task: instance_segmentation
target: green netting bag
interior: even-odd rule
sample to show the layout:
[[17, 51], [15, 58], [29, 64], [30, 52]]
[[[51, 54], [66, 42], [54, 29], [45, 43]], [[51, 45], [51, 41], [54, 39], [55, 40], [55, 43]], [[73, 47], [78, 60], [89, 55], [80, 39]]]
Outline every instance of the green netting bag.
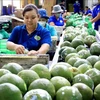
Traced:
[[8, 39], [9, 38], [9, 34], [3, 29], [1, 29], [0, 32], [0, 34], [2, 34], [4, 39]]
[[96, 31], [92, 28], [88, 28], [90, 29], [87, 29], [88, 34], [91, 35], [95, 36], [96, 35]]

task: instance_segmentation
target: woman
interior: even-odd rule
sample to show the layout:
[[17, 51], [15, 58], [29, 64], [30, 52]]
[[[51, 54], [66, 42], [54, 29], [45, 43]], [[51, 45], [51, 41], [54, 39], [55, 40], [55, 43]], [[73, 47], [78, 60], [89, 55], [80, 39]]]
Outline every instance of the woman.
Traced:
[[38, 10], [36, 6], [32, 4], [27, 4], [29, 5], [26, 5], [23, 11], [24, 22], [25, 24], [21, 26], [16, 26], [13, 30], [9, 39], [8, 38], [7, 47], [10, 50], [15, 50], [17, 54], [24, 54], [24, 53], [27, 48], [28, 52], [29, 50], [28, 55], [43, 54], [47, 53], [47, 51], [48, 51], [51, 44], [51, 38], [50, 33], [47, 29], [43, 28], [40, 24], [38, 24], [39, 17]]

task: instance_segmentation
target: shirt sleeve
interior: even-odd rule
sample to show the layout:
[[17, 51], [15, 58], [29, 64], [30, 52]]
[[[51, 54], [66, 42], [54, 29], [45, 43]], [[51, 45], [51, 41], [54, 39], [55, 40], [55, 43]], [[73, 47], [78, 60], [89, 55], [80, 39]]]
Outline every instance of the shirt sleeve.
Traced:
[[52, 16], [51, 16], [48, 21], [48, 23], [53, 22], [54, 22]]
[[52, 26], [48, 24], [46, 24], [46, 30], [47, 28], [50, 32], [51, 36], [57, 36], [57, 32], [55, 28]]
[[51, 42], [52, 44], [51, 39], [50, 31], [45, 28], [43, 28], [42, 32], [41, 30], [42, 34], [42, 35], [41, 39], [42, 37], [41, 41], [41, 45], [45, 43], [49, 44], [51, 47]]
[[18, 43], [18, 41], [17, 41], [19, 36], [18, 32], [19, 34], [19, 26], [16, 26], [12, 31], [10, 37], [9, 36], [8, 41], [15, 42], [13, 43]]

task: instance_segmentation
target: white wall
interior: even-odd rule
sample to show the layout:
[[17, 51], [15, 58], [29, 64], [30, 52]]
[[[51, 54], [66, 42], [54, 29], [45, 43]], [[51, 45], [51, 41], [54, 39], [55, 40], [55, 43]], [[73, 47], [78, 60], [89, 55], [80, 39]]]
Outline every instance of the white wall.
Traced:
[[96, 2], [98, 2], [98, 0], [84, 0], [84, 7], [87, 6], [91, 8], [92, 9], [93, 8], [93, 4]]

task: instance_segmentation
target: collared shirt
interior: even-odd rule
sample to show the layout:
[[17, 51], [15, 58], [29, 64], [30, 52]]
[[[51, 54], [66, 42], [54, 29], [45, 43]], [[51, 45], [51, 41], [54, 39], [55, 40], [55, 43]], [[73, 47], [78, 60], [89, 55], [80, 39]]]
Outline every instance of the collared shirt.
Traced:
[[63, 26], [64, 25], [64, 21], [62, 17], [62, 16], [61, 14], [57, 20], [56, 17], [54, 15], [50, 17], [48, 21], [48, 23], [53, 22], [55, 22], [53, 23], [57, 26]]
[[[100, 14], [100, 4], [98, 4], [98, 5], [94, 7], [92, 14], [93, 18], [95, 18], [98, 14], [99, 12]], [[98, 29], [98, 28], [100, 25], [100, 19], [97, 21], [96, 21], [94, 26], [97, 31]]]
[[74, 3], [73, 5], [74, 9], [74, 13], [79, 13], [80, 11], [80, 3]]
[[22, 45], [29, 50], [38, 50], [41, 46], [42, 44], [46, 43], [50, 45], [51, 47], [51, 38], [50, 33], [47, 29], [43, 27], [39, 24], [38, 23], [36, 30], [30, 34], [29, 35], [26, 29], [26, 25], [16, 26], [13, 30], [8, 40], [9, 41], [13, 42], [17, 44], [21, 44]]
[[57, 36], [57, 32], [55, 28], [52, 26], [46, 23], [46, 24], [45, 28], [49, 30], [52, 37], [53, 36]]
[[85, 13], [85, 15], [92, 14], [92, 12], [89, 8]]

